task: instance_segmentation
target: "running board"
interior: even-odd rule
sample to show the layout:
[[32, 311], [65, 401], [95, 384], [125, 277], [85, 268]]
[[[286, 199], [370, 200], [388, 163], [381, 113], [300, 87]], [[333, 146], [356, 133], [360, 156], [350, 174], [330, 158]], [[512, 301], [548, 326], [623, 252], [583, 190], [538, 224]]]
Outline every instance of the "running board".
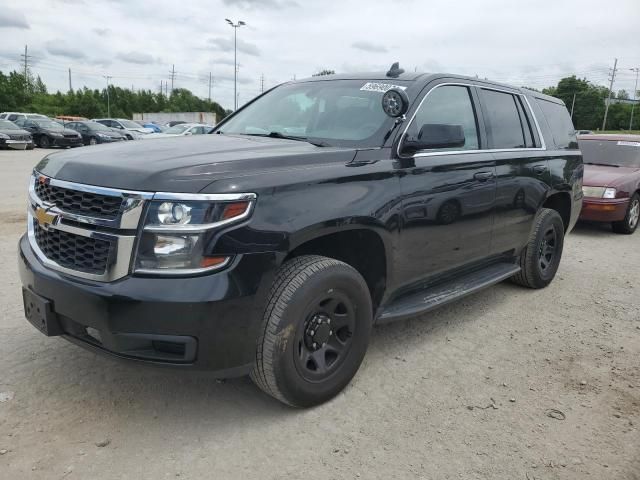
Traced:
[[520, 266], [512, 263], [498, 263], [455, 279], [436, 285], [421, 291], [403, 296], [394, 301], [385, 308], [378, 318], [376, 323], [383, 323], [403, 319], [424, 313], [454, 301], [500, 282], [520, 272]]

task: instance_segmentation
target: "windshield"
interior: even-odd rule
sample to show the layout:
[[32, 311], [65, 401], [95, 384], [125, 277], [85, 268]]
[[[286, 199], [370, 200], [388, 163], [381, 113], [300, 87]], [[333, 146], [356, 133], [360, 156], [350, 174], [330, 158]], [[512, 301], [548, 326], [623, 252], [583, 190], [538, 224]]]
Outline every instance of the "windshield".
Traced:
[[119, 121], [125, 128], [129, 128], [138, 129], [142, 127], [138, 124], [132, 121], [124, 119], [125, 120], [119, 120]]
[[625, 141], [621, 140], [617, 141], [604, 140], [579, 140], [579, 146], [583, 156], [584, 163], [600, 164], [616, 166], [631, 167], [640, 167], [640, 141]]
[[243, 109], [223, 124], [218, 131], [227, 134], [260, 135], [279, 135], [321, 140], [327, 145], [336, 146], [378, 147], [383, 144], [384, 135], [391, 127], [394, 120], [385, 114], [380, 103], [384, 91], [394, 85], [402, 87], [408, 86], [408, 82], [393, 80], [382, 82], [359, 80], [327, 80], [283, 85], [268, 93]]
[[83, 125], [85, 125], [92, 130], [97, 131], [112, 131], [112, 129], [100, 123], [96, 122], [89, 122], [85, 124]]
[[31, 121], [35, 123], [42, 128], [46, 129], [55, 130], [62, 130], [64, 127], [60, 124], [51, 120], [32, 119]]
[[5, 120], [0, 120], [0, 129], [9, 130], [19, 130], [20, 128], [13, 123], [13, 122]]
[[191, 126], [187, 124], [180, 124], [172, 127], [164, 131], [164, 133], [169, 134], [180, 134], [192, 127]]

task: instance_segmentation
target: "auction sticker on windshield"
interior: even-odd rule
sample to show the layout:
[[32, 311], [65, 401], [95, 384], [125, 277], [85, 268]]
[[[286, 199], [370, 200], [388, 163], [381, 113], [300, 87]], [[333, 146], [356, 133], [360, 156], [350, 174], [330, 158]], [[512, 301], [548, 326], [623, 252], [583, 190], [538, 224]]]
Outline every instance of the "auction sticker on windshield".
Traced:
[[372, 82], [368, 82], [359, 89], [362, 91], [371, 91], [383, 93], [393, 88], [397, 88], [399, 89], [406, 90], [407, 87], [384, 83]]

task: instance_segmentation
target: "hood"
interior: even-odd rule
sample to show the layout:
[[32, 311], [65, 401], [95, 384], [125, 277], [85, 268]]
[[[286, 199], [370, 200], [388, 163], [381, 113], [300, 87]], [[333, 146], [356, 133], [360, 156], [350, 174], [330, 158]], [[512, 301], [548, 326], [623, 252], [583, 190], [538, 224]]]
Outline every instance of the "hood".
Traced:
[[586, 186], [596, 186], [611, 187], [618, 186], [625, 183], [629, 180], [631, 180], [630, 175], [636, 173], [640, 175], [640, 168], [610, 166], [586, 164], [584, 166], [584, 173], [583, 184]]
[[127, 130], [131, 131], [135, 131], [140, 133], [147, 134], [154, 133], [154, 130], [151, 128], [141, 127], [137, 127], [139, 128], [127, 128]]
[[5, 134], [11, 136], [20, 136], [31, 135], [31, 132], [21, 129], [4, 129], [0, 128], [0, 133]]
[[352, 160], [355, 154], [355, 149], [319, 147], [304, 142], [283, 139], [212, 134], [173, 138], [160, 138], [152, 142], [121, 142], [84, 149], [74, 149], [48, 155], [36, 166], [36, 170], [48, 176], [68, 181], [114, 188], [133, 190], [196, 193], [217, 179], [277, 170], [284, 170], [317, 164], [338, 162], [346, 163]]

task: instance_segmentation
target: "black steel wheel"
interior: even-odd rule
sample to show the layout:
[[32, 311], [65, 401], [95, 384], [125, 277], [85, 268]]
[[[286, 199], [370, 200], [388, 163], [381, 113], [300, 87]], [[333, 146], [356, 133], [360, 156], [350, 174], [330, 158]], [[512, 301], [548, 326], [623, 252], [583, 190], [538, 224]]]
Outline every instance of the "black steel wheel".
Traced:
[[615, 233], [628, 234], [633, 234], [636, 230], [640, 222], [640, 195], [636, 192], [631, 198], [624, 219], [619, 222], [613, 222], [612, 228]]
[[513, 282], [531, 288], [543, 288], [550, 284], [554, 278], [558, 269], [562, 255], [565, 229], [562, 219], [557, 211], [550, 209], [543, 208], [538, 213], [533, 230], [527, 243], [520, 256], [520, 272], [511, 278]]
[[269, 297], [257, 346], [256, 361], [251, 378], [263, 391], [286, 404], [298, 407], [308, 407], [322, 403], [337, 395], [351, 380], [359, 368], [367, 349], [372, 323], [372, 310], [370, 294], [365, 281], [355, 269], [341, 261], [321, 256], [309, 255], [294, 258], [282, 265], [273, 284]]

